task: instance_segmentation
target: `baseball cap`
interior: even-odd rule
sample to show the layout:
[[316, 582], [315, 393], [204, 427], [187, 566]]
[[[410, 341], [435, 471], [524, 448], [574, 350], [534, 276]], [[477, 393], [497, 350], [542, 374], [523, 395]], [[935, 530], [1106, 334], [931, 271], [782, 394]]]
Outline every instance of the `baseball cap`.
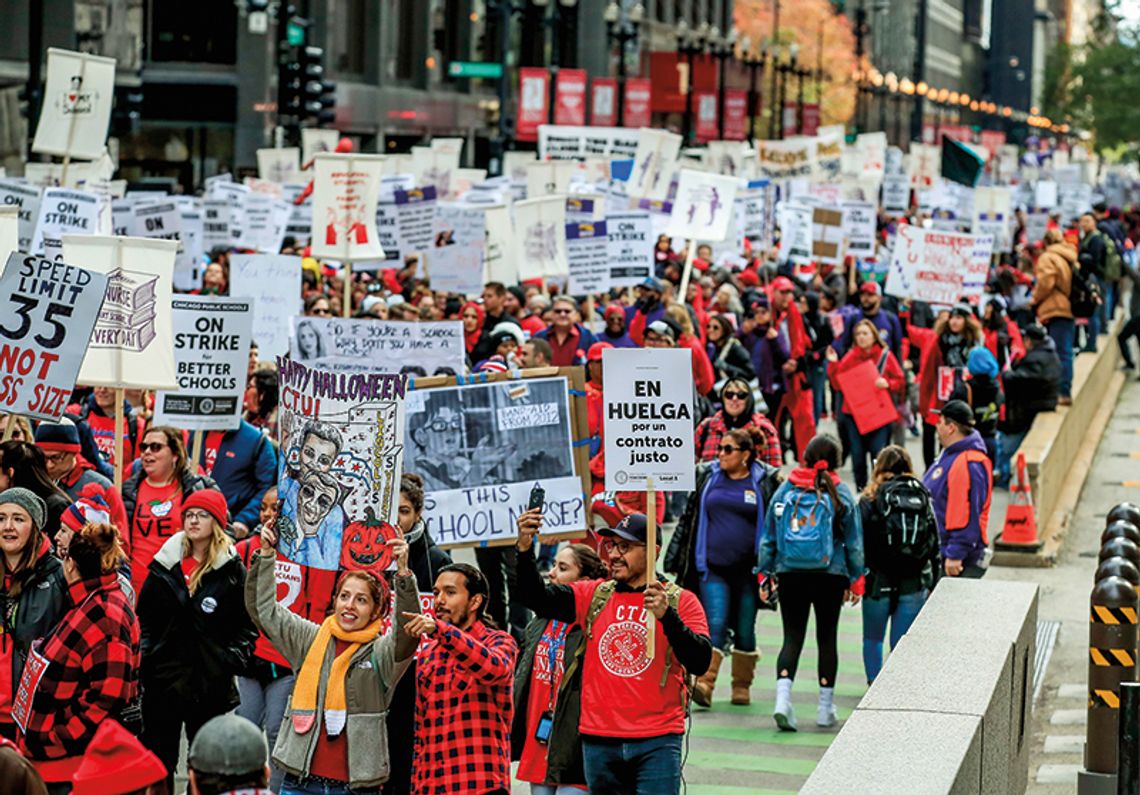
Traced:
[[678, 335], [676, 331], [676, 324], [670, 320], [663, 318], [653, 322], [648, 326], [647, 331], [652, 331], [673, 341], [677, 340]]
[[1038, 323], [1034, 323], [1028, 326], [1027, 326], [1022, 335], [1027, 339], [1033, 340], [1035, 342], [1043, 342], [1047, 336], [1047, 332], [1044, 326]]
[[787, 276], [777, 276], [771, 283], [773, 290], [782, 292], [789, 291], [794, 291], [795, 287], [794, 283]]
[[[633, 513], [622, 518], [614, 528], [603, 528], [598, 530], [598, 535], [604, 537], [616, 537], [638, 543], [647, 543], [648, 524], [646, 515], [641, 513]], [[656, 529], [656, 542], [659, 546], [662, 542], [661, 529], [659, 525]]]
[[603, 355], [603, 351], [607, 349], [611, 349], [615, 346], [607, 342], [596, 342], [589, 347], [587, 354], [587, 361], [590, 362], [602, 361]]
[[233, 776], [260, 771], [266, 766], [268, 759], [268, 749], [264, 735], [258, 727], [247, 719], [231, 714], [216, 716], [204, 724], [198, 732], [189, 750], [188, 766], [197, 772], [218, 775]]
[[862, 294], [877, 295], [881, 295], [881, 289], [879, 283], [872, 281], [865, 281], [860, 285], [859, 292]]
[[974, 423], [974, 412], [966, 402], [961, 400], [951, 400], [944, 405], [941, 410], [934, 410], [934, 412], [960, 425], [969, 427], [973, 427]]
[[663, 292], [663, 287], [661, 281], [654, 277], [647, 277], [637, 286], [660, 293]]

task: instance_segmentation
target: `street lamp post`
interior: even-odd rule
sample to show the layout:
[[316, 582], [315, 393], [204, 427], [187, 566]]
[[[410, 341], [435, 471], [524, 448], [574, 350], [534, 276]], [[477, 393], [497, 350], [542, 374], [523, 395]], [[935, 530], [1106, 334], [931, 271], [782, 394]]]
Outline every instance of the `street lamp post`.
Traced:
[[[560, 33], [561, 17], [561, 8], [573, 8], [579, 0], [558, 0], [552, 4], [549, 0], [530, 0], [543, 16], [543, 24], [551, 29], [551, 45], [549, 67], [550, 76], [549, 83], [549, 105], [552, 115], [556, 106], [557, 92], [557, 79], [561, 66], [561, 37]], [[545, 9], [549, 5], [553, 8], [549, 18], [545, 14]]]
[[748, 116], [749, 120], [748, 137], [750, 144], [754, 144], [755, 138], [755, 127], [758, 101], [757, 84], [758, 73], [763, 73], [766, 65], [768, 50], [767, 42], [761, 43], [759, 55], [755, 55], [752, 51], [751, 41], [749, 37], [745, 37], [742, 41], [741, 45], [743, 60], [750, 72], [748, 103]]
[[789, 59], [786, 63], [782, 62], [777, 65], [775, 70], [779, 72], [779, 86], [776, 112], [779, 117], [778, 138], [782, 140], [785, 136], [785, 129], [783, 121], [783, 115], [787, 97], [787, 76], [796, 72], [796, 65], [799, 49], [798, 44], [792, 43], [789, 47]]
[[726, 60], [734, 54], [737, 35], [736, 31], [732, 30], [725, 34], [723, 38], [719, 37], [717, 28], [714, 26], [711, 30], [709, 39], [710, 51], [718, 62], [718, 138], [724, 139], [724, 114], [726, 66]]
[[488, 15], [498, 14], [499, 58], [502, 68], [498, 83], [499, 112], [496, 138], [491, 143], [491, 166], [490, 170], [491, 174], [501, 173], [504, 154], [509, 146], [510, 138], [511, 119], [507, 111], [509, 100], [508, 64], [510, 51], [510, 29], [512, 18], [517, 14], [523, 13], [525, 6], [517, 4], [512, 0], [486, 0]]
[[682, 143], [686, 146], [690, 144], [692, 135], [692, 104], [694, 77], [694, 56], [704, 52], [708, 28], [707, 23], [702, 23], [700, 27], [695, 30], [690, 30], [684, 19], [678, 23], [676, 30], [678, 53], [679, 58], [683, 56], [687, 59], [688, 69], [685, 104], [682, 132]]
[[804, 123], [804, 80], [812, 75], [812, 70], [804, 67], [793, 67], [793, 73], [797, 79], [797, 121], [796, 126], [798, 135], [802, 135]]
[[624, 126], [624, 96], [626, 76], [626, 51], [630, 41], [636, 46], [640, 33], [640, 27], [644, 19], [645, 9], [640, 1], [630, 9], [626, 20], [622, 20], [622, 8], [616, 0], [611, 0], [603, 15], [606, 25], [607, 45], [612, 48], [614, 41], [618, 46], [619, 55], [617, 67], [618, 78], [617, 101], [617, 126]]

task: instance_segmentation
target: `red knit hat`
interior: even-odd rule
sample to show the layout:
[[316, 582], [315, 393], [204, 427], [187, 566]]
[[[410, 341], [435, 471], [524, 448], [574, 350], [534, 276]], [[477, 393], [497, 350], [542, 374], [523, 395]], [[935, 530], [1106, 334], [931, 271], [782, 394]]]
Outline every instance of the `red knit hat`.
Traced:
[[112, 718], [101, 722], [77, 769], [72, 778], [72, 795], [111, 795], [143, 789], [166, 778], [166, 769], [156, 755], [144, 747], [138, 739]]
[[195, 508], [207, 511], [223, 528], [227, 523], [227, 504], [224, 496], [220, 491], [213, 489], [203, 489], [190, 494], [182, 503], [181, 509], [183, 517], [188, 510]]

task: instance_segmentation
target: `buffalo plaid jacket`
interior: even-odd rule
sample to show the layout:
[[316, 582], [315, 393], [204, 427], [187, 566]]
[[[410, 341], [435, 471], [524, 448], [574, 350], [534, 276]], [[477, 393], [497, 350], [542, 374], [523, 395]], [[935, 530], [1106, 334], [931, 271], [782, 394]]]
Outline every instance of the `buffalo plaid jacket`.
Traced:
[[[695, 441], [699, 464], [718, 459], [718, 448], [724, 435], [729, 431], [724, 420], [723, 409], [700, 422], [695, 432]], [[766, 437], [766, 444], [757, 449], [757, 460], [776, 468], [783, 466], [783, 457], [778, 433], [775, 427], [764, 414], [756, 412], [749, 424], [758, 427]]]
[[38, 649], [48, 662], [34, 696], [22, 745], [32, 761], [53, 760], [82, 755], [86, 750], [100, 723], [119, 714], [137, 695], [140, 654], [140, 638], [138, 621], [119, 585], [114, 574], [97, 579], [80, 581], [69, 587], [73, 605]]
[[485, 793], [497, 790], [510, 791], [510, 730], [513, 714], [512, 686], [518, 646], [510, 635], [477, 622], [466, 632], [446, 622], [438, 621], [434, 638], [424, 649], [416, 667], [417, 691], [413, 792], [417, 795], [441, 795], [445, 793]]

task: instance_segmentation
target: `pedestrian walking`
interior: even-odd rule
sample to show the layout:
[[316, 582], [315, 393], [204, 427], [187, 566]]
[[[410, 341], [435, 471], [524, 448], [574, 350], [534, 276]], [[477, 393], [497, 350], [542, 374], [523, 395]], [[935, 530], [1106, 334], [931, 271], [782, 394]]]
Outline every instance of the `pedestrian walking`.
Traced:
[[1077, 263], [1077, 249], [1065, 239], [1059, 229], [1046, 230], [1044, 239], [1045, 249], [1038, 258], [1034, 268], [1036, 280], [1032, 301], [1035, 308], [1037, 321], [1044, 326], [1053, 342], [1061, 364], [1061, 379], [1059, 385], [1059, 405], [1071, 405], [1071, 392], [1075, 335], [1075, 322], [1070, 299], [1073, 279], [1073, 271]]
[[181, 505], [181, 530], [166, 540], [151, 562], [137, 604], [142, 637], [143, 741], [171, 772], [176, 767], [183, 728], [191, 744], [198, 729], [212, 717], [230, 711], [240, 703], [234, 677], [246, 669], [258, 634], [244, 606], [245, 569], [225, 531], [227, 515], [224, 495], [214, 489], [204, 489], [187, 496]]
[[757, 427], [730, 430], [720, 441], [718, 460], [697, 467], [695, 488], [670, 540], [664, 563], [665, 571], [676, 574], [679, 585], [698, 593], [707, 618], [713, 651], [710, 666], [695, 682], [692, 699], [699, 705], [709, 708], [720, 668], [731, 647], [732, 685], [731, 703], [739, 705], [750, 704], [750, 689], [759, 655], [756, 636], [756, 620], [760, 599], [755, 572], [757, 541], [761, 535], [766, 507], [780, 484], [778, 470], [760, 460], [759, 455], [766, 438]]
[[733, 378], [725, 383], [719, 394], [722, 407], [711, 416], [700, 421], [695, 432], [695, 446], [699, 463], [717, 460], [722, 437], [730, 430], [756, 428], [761, 431], [763, 442], [757, 447], [759, 459], [769, 466], [779, 468], [783, 462], [782, 450], [776, 428], [764, 413], [757, 410], [753, 389], [747, 381]]
[[[614, 528], [598, 531], [603, 540], [601, 558], [609, 563], [609, 579], [581, 580], [565, 585], [542, 582], [535, 563], [533, 543], [542, 526], [541, 509], [532, 509], [518, 518], [519, 596], [538, 616], [576, 625], [585, 635], [572, 664], [582, 668], [581, 734], [586, 781], [592, 795], [662, 795], [679, 793], [687, 701], [686, 674], [707, 671], [713, 654], [705, 614], [695, 593], [662, 581], [647, 569], [647, 543], [661, 544], [661, 533], [649, 540], [645, 514], [628, 514]], [[654, 615], [655, 654], [647, 656], [647, 614]]]
[[904, 447], [889, 445], [877, 456], [870, 481], [860, 496], [859, 507], [867, 570], [863, 603], [863, 661], [868, 683], [873, 682], [882, 667], [884, 638], [890, 625], [890, 643], [892, 651], [914, 621], [942, 570], [938, 531], [934, 518], [930, 494], [914, 473], [910, 457]]
[[223, 715], [211, 719], [202, 727], [190, 748], [187, 760], [189, 784], [189, 795], [272, 795], [275, 790], [267, 789], [267, 763], [268, 749], [264, 738], [254, 723], [235, 715]]
[[792, 688], [805, 638], [809, 614], [814, 612], [819, 659], [817, 664], [819, 691], [816, 724], [822, 727], [834, 726], [838, 719], [833, 696], [838, 663], [838, 622], [842, 603], [858, 604], [865, 569], [860, 514], [849, 488], [839, 480], [840, 443], [825, 434], [813, 438], [804, 450], [804, 465], [793, 470], [768, 503], [759, 549], [758, 572], [776, 578], [784, 640], [777, 661], [777, 688], [774, 719], [782, 731], [797, 731], [797, 723], [791, 701]]

